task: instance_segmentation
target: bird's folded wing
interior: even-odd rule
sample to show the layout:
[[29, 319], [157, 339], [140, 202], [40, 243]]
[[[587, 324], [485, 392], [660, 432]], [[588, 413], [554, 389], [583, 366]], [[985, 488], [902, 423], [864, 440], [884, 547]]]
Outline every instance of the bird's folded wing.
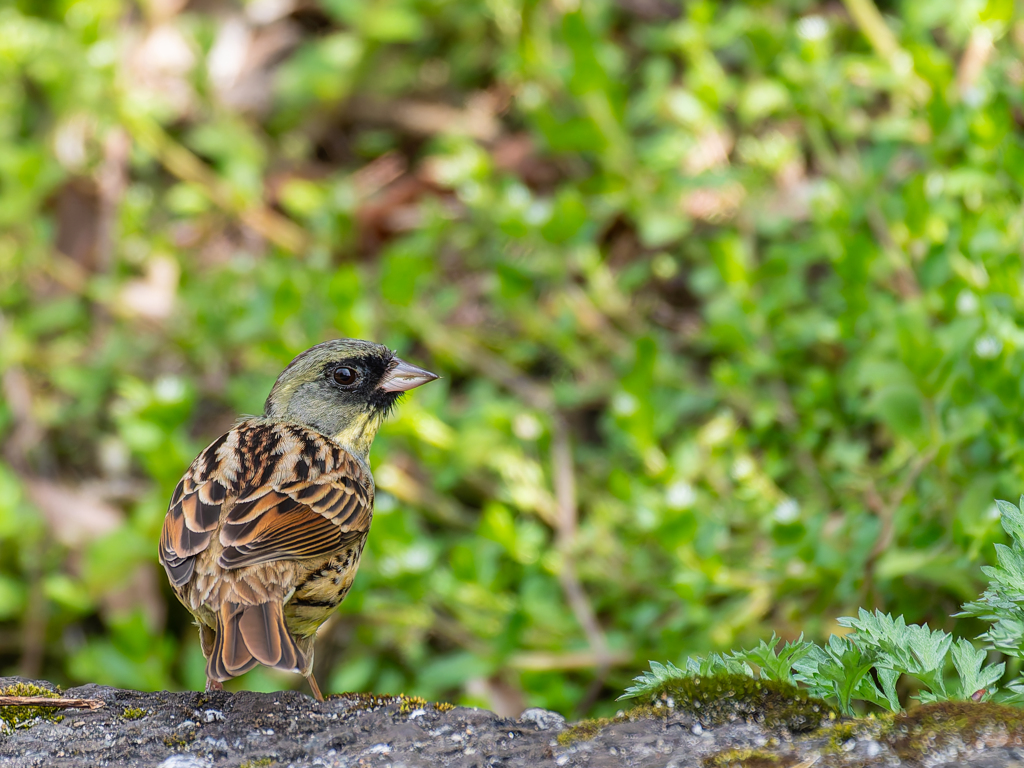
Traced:
[[362, 482], [362, 468], [346, 451], [313, 432], [290, 425], [239, 426], [201, 454], [175, 490], [160, 539], [160, 558], [173, 585], [179, 588], [193, 577], [196, 557], [207, 548], [223, 516], [219, 539], [224, 548], [217, 565], [232, 569], [282, 559], [299, 559], [323, 555], [342, 549], [348, 541], [356, 541], [368, 530], [372, 514], [372, 492]]
[[176, 487], [168, 512], [165, 518], [159, 545], [160, 560], [164, 565], [171, 583], [176, 587], [185, 584], [193, 575], [196, 555], [206, 549], [218, 525], [222, 506], [227, 497], [227, 491], [223, 483], [215, 479], [206, 479], [197, 486], [191, 469]]
[[283, 559], [301, 559], [329, 554], [341, 550], [346, 542], [355, 540], [364, 535], [368, 527], [368, 518], [364, 527], [340, 526], [337, 521], [279, 491], [272, 491], [258, 499], [259, 515], [246, 515], [244, 522], [231, 522], [235, 512], [243, 505], [236, 503], [220, 532], [219, 539], [224, 548], [217, 561], [221, 567], [231, 569]]

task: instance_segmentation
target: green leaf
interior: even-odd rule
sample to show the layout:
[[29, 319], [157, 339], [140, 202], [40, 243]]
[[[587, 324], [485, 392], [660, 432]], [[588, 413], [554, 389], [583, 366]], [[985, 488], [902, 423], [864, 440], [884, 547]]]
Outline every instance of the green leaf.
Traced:
[[1005, 663], [989, 665], [984, 665], [987, 655], [985, 651], [979, 649], [975, 649], [971, 642], [964, 638], [960, 638], [952, 647], [952, 655], [954, 666], [959, 676], [958, 684], [951, 694], [954, 698], [967, 699], [985, 690], [987, 699], [994, 692], [989, 690], [1001, 679], [1005, 669]]

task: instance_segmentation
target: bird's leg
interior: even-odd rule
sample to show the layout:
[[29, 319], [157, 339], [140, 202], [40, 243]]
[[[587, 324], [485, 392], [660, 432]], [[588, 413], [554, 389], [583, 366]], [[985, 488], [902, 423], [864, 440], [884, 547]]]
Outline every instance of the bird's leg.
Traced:
[[222, 691], [224, 690], [222, 682], [207, 678], [206, 687], [206, 691]]
[[311, 671], [310, 674], [305, 677], [317, 701], [323, 702], [324, 698]]

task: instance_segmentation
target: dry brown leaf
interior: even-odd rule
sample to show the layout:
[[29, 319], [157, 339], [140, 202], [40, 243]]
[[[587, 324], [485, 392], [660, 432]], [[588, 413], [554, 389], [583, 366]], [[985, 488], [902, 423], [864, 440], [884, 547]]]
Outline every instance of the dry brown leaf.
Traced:
[[721, 186], [696, 189], [684, 194], [680, 202], [682, 210], [689, 216], [693, 218], [714, 223], [725, 221], [733, 217], [737, 212], [746, 195], [746, 189], [738, 182], [732, 182]]
[[173, 312], [181, 267], [172, 257], [165, 255], [156, 255], [149, 259], [145, 277], [129, 281], [118, 294], [116, 308], [120, 313], [129, 317], [139, 317], [156, 321], [166, 320]]
[[488, 708], [502, 717], [518, 717], [526, 708], [526, 701], [523, 691], [497, 675], [478, 678], [467, 681], [466, 686], [467, 693], [476, 698], [480, 698], [487, 702]]
[[26, 479], [25, 484], [30, 499], [42, 515], [55, 540], [71, 548], [79, 548], [86, 543], [114, 531], [122, 525], [124, 516], [120, 510], [103, 500], [99, 495], [85, 488], [62, 484], [42, 478], [35, 477]]
[[170, 22], [158, 24], [148, 31], [129, 56], [125, 73], [139, 89], [151, 92], [180, 116], [190, 113], [195, 101], [195, 95], [187, 76], [196, 62], [196, 56], [183, 34]]
[[688, 153], [684, 161], [684, 171], [691, 176], [695, 176], [706, 171], [729, 165], [729, 155], [733, 147], [734, 141], [732, 136], [726, 132], [711, 130], [700, 137], [696, 146], [692, 151]]
[[503, 102], [498, 95], [483, 91], [469, 96], [463, 109], [446, 104], [408, 99], [384, 102], [366, 98], [356, 98], [351, 101], [348, 108], [350, 120], [391, 124], [416, 135], [430, 135], [443, 134], [468, 136], [480, 141], [491, 141], [497, 138], [501, 131], [501, 124], [497, 117]]
[[60, 188], [55, 197], [55, 206], [57, 231], [55, 244], [57, 250], [79, 265], [90, 271], [96, 267], [98, 227], [100, 204], [99, 192], [95, 183], [91, 179], [79, 177], [71, 179]]
[[[254, 24], [251, 13], [230, 16], [222, 22], [214, 43], [207, 58], [207, 68], [210, 82], [222, 103], [233, 108], [250, 112], [262, 112], [271, 106], [273, 90], [271, 80], [276, 67], [284, 58], [284, 53], [298, 45], [301, 40], [301, 34], [297, 26], [286, 18], [278, 18], [266, 26]], [[272, 17], [282, 9], [268, 6], [265, 10], [267, 19]], [[257, 18], [264, 18], [258, 13]]]

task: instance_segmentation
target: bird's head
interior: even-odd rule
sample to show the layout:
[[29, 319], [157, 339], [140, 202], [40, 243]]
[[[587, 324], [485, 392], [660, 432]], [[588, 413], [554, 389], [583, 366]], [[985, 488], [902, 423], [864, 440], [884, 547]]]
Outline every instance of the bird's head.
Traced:
[[265, 404], [265, 415], [271, 418], [298, 422], [332, 438], [341, 445], [365, 459], [378, 428], [404, 392], [438, 378], [434, 374], [403, 361], [383, 345], [355, 339], [338, 339], [321, 343], [298, 355], [279, 376]]

